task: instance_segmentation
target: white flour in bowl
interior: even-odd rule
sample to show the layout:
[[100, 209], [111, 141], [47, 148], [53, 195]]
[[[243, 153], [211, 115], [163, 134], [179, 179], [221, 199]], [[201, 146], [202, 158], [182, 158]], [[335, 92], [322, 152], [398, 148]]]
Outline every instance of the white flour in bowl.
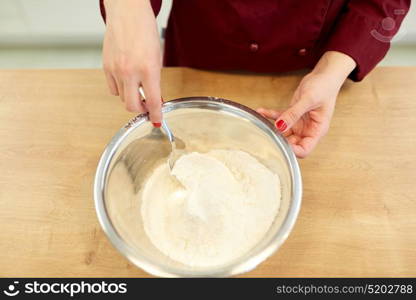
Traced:
[[207, 267], [226, 263], [246, 253], [260, 241], [270, 227], [278, 211], [280, 204], [280, 181], [278, 175], [273, 173], [256, 159], [247, 153], [234, 150], [214, 150], [203, 154], [195, 152], [180, 157], [175, 164], [172, 172], [180, 183], [172, 178], [167, 163], [160, 166], [155, 170], [146, 183], [143, 191], [141, 212], [144, 225], [144, 230], [155, 247], [172, 259], [193, 267]]

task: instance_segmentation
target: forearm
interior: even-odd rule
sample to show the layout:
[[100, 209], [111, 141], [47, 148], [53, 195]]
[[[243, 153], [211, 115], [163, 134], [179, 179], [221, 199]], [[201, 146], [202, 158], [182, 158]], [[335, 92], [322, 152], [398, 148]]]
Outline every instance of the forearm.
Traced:
[[125, 19], [137, 18], [138, 15], [144, 15], [142, 14], [154, 16], [150, 0], [104, 0], [104, 4], [107, 15], [107, 23], [111, 23], [114, 20], [118, 20], [121, 16]]
[[[161, 110], [160, 80], [161, 64], [162, 61], [159, 36], [154, 13], [151, 5], [150, 0], [106, 0], [105, 3], [107, 11], [107, 25], [103, 45], [103, 65], [110, 91], [114, 95], [119, 95], [128, 111], [139, 113], [148, 112], [150, 119], [155, 126], [159, 125], [162, 119]], [[146, 103], [142, 103], [138, 90], [138, 86], [142, 86], [146, 95]]]
[[157, 40], [159, 35], [157, 29], [156, 19], [152, 8], [150, 0], [105, 0], [104, 3], [107, 14], [107, 28], [105, 38], [105, 40], [111, 36], [113, 47], [117, 47], [119, 54], [126, 54], [132, 51], [132, 49], [138, 49], [144, 51], [153, 47], [148, 44]]
[[318, 74], [326, 74], [331, 76], [332, 78], [337, 80], [341, 85], [353, 70], [356, 66], [356, 62], [349, 56], [343, 53], [335, 51], [326, 51], [322, 56], [314, 68], [312, 72]]

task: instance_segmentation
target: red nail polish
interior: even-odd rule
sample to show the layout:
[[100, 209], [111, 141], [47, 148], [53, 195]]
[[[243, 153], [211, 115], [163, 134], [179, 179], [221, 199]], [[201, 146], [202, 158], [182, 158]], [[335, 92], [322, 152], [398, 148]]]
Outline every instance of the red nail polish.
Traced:
[[283, 132], [285, 129], [286, 131], [287, 125], [284, 120], [280, 120], [276, 122], [275, 125], [280, 132]]
[[152, 123], [154, 127], [158, 127], [157, 128], [161, 127], [161, 123]]

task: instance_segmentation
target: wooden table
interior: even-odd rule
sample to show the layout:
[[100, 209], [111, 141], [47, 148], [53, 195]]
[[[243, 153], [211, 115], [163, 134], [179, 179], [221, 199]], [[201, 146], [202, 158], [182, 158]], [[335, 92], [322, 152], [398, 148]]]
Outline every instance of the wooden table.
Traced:
[[[108, 94], [103, 74], [98, 70], [50, 70], [46, 71], [0, 71], [0, 276], [72, 276], [139, 277], [148, 275], [130, 263], [112, 247], [98, 224], [93, 203], [92, 184], [96, 166], [103, 149], [112, 136], [132, 115], [124, 110], [118, 99]], [[293, 232], [279, 251], [257, 268], [243, 276], [416, 276], [416, 68], [377, 68], [361, 83], [346, 83], [340, 95], [330, 131], [310, 157], [300, 161], [304, 184], [304, 194], [301, 212]], [[162, 92], [165, 99], [197, 95], [209, 95], [231, 99], [252, 107], [284, 108], [301, 77], [301, 73], [277, 75], [264, 75], [221, 73], [178, 68], [163, 69]]]

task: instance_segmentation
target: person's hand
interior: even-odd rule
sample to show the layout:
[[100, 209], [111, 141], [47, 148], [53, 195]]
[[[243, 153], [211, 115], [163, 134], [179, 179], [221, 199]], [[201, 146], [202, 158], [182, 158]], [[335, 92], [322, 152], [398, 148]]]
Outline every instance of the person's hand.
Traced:
[[321, 138], [326, 134], [332, 117], [338, 91], [337, 84], [330, 78], [324, 74], [315, 74], [312, 72], [304, 77], [295, 92], [290, 103], [290, 108], [283, 112], [259, 108], [257, 111], [267, 118], [275, 120], [275, 125], [280, 132], [285, 136], [297, 157], [302, 158], [306, 157], [313, 149]]
[[[128, 111], [140, 113], [149, 112], [149, 117], [154, 126], [160, 126], [162, 118], [161, 109], [160, 75], [162, 63], [161, 48], [154, 14], [149, 1], [145, 0], [140, 1], [134, 0], [106, 0], [105, 5], [107, 16], [106, 21], [107, 23], [103, 46], [103, 65], [107, 81], [111, 94], [120, 97]], [[138, 90], [141, 84], [146, 96], [146, 102], [143, 103]]]
[[348, 75], [355, 67], [355, 62], [347, 55], [337, 52], [326, 52], [316, 66], [313, 71], [304, 77], [295, 91], [291, 100], [289, 109], [281, 112], [262, 108], [256, 110], [261, 114], [267, 118], [275, 120], [275, 125], [280, 132], [285, 136], [297, 157], [302, 158], [306, 157], [314, 148], [320, 139], [327, 133], [334, 110], [337, 96], [342, 85]]

